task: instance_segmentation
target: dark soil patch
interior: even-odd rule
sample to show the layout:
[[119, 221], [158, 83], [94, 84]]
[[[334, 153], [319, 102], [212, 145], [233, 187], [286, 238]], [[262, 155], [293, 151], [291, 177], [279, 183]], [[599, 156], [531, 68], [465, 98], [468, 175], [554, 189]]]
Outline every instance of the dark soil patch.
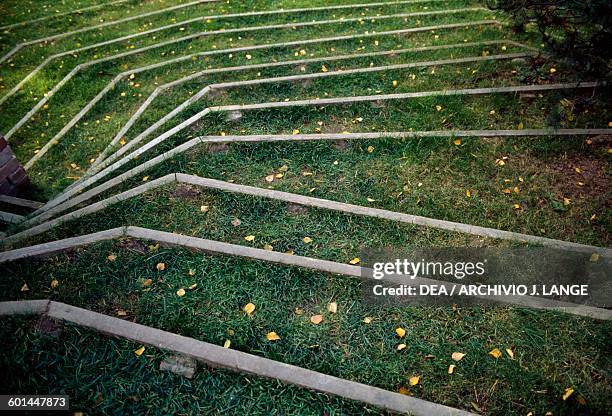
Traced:
[[127, 250], [137, 253], [142, 255], [147, 253], [147, 249], [146, 245], [137, 240], [131, 239], [125, 239], [127, 240], [123, 240], [119, 241], [117, 245], [121, 248]]
[[335, 140], [332, 145], [333, 148], [338, 151], [347, 151], [350, 147], [350, 143], [346, 140]]
[[229, 150], [229, 146], [228, 143], [209, 143], [206, 147], [206, 153], [225, 153]]
[[600, 160], [584, 155], [571, 155], [552, 161], [549, 166], [553, 173], [559, 176], [559, 180], [556, 187], [563, 195], [576, 197], [589, 198], [595, 200], [604, 200], [605, 205], [609, 205], [609, 187], [610, 179], [607, 175], [604, 162]]
[[302, 205], [290, 203], [288, 203], [286, 209], [289, 214], [294, 215], [304, 215], [308, 213], [308, 208]]
[[172, 196], [180, 199], [191, 200], [197, 199], [201, 193], [200, 190], [193, 186], [181, 184], [182, 185], [178, 185], [172, 193]]
[[58, 338], [61, 334], [63, 326], [61, 322], [46, 316], [42, 316], [35, 322], [34, 327], [36, 331], [44, 335], [50, 336], [56, 338]]

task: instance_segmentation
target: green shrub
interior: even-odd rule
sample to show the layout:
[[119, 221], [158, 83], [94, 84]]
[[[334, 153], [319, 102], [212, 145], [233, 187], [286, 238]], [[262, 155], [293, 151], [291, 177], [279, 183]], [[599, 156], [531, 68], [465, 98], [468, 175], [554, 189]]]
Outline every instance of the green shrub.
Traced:
[[612, 53], [612, 1], [606, 0], [487, 0], [488, 6], [493, 9], [504, 11], [511, 16], [516, 31], [524, 31], [528, 25], [533, 24], [538, 30], [547, 49], [555, 55], [566, 60], [577, 70], [597, 74], [604, 78], [609, 78]]

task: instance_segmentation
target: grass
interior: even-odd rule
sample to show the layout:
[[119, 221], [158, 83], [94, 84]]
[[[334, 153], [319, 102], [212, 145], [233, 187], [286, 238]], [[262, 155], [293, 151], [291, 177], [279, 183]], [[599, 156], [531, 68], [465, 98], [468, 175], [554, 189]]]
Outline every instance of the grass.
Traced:
[[[50, 298], [221, 345], [229, 338], [232, 348], [372, 385], [483, 414], [606, 414], [610, 395], [610, 324], [569, 315], [507, 307], [380, 307], [364, 302], [360, 280], [225, 256], [216, 256], [127, 239], [97, 244], [37, 260], [30, 259], [0, 265], [2, 300]], [[609, 247], [609, 208], [610, 140], [606, 137], [390, 139], [299, 143], [295, 142], [196, 146], [87, 201], [98, 201], [167, 174], [177, 172], [436, 218]], [[1, 392], [69, 393], [74, 409], [94, 413], [167, 413], [338, 414], [381, 413], [376, 409], [255, 377], [203, 368], [192, 381], [157, 370], [166, 353], [149, 347], [141, 358], [132, 353], [139, 346], [65, 324], [59, 338], [39, 333], [34, 319], [2, 318]], [[248, 53], [218, 53], [152, 69], [120, 82], [30, 170], [32, 199], [47, 200], [78, 179], [156, 87], [205, 69], [315, 58], [321, 62], [244, 70], [200, 77], [161, 93], [126, 135], [126, 143], [208, 84], [321, 72], [323, 64], [329, 71], [525, 51], [511, 43], [328, 61], [329, 56], [504, 39], [539, 45], [536, 33], [514, 35], [504, 26], [480, 26], [401, 35], [382, 35], [285, 47], [272, 47]], [[129, 224], [260, 248], [270, 244], [277, 251], [347, 263], [366, 247], [392, 248], [518, 246], [512, 243], [317, 209], [300, 210], [280, 202], [174, 184], [153, 190], [18, 243], [23, 246]], [[225, 113], [213, 113], [110, 174], [105, 181], [198, 135], [373, 132], [446, 129], [606, 128], [611, 107], [605, 91], [570, 91], [425, 98], [344, 105], [297, 107], [243, 112], [239, 121], [230, 121]], [[202, 98], [151, 134], [143, 144], [208, 106], [449, 89], [567, 82], [585, 79], [548, 57], [540, 56], [520, 62], [507, 60], [421, 67], [225, 89]], [[24, 164], [118, 73], [203, 51], [487, 19], [505, 19], [487, 10], [440, 16], [380, 20], [208, 36], [141, 53], [80, 71], [10, 140], [13, 149]], [[55, 60], [1, 107], [0, 129], [8, 130], [50, 89], [79, 63], [206, 30], [466, 7], [478, 2], [453, 0], [337, 11], [222, 19], [197, 23]], [[43, 60], [45, 56], [201, 15], [329, 5], [329, 1], [255, 1], [200, 5], [25, 49], [0, 68], [0, 90], [9, 90]], [[105, 8], [43, 24], [16, 28], [0, 38], [0, 51], [21, 41], [181, 3], [152, 1]], [[43, 15], [40, 8], [29, 13], [29, 3], [4, 2], [7, 23]], [[407, 350], [397, 351], [395, 327], [405, 327]], [[451, 376], [447, 372], [454, 350], [467, 353]], [[249, 301], [257, 306], [251, 318], [240, 310]], [[282, 339], [274, 344], [265, 339], [267, 331], [276, 331]], [[308, 319], [315, 314], [324, 314], [323, 324], [313, 326]], [[61, 12], [78, 6], [75, 0], [56, 5]], [[330, 301], [338, 302], [338, 314], [326, 312]], [[505, 354], [496, 360], [487, 353], [497, 347]], [[282, 171], [284, 176], [268, 183], [264, 177]], [[567, 401], [560, 398], [569, 386], [576, 391]], [[420, 375], [419, 385], [410, 387], [408, 377]], [[183, 298], [175, 291], [195, 285]], [[166, 271], [155, 269], [158, 262], [166, 263]]]
[[[209, 256], [182, 250], [162, 248], [126, 240], [117, 244], [105, 243], [37, 263], [18, 262], [6, 267], [6, 271], [18, 278], [3, 282], [2, 289], [9, 299], [48, 297], [113, 315], [125, 312], [128, 319], [220, 345], [230, 338], [234, 348], [330, 374], [391, 389], [408, 388], [407, 377], [421, 375], [421, 385], [409, 388], [410, 394], [433, 401], [474, 410], [471, 401], [488, 414], [524, 414], [531, 410], [540, 415], [551, 410], [553, 414], [604, 413], [610, 384], [605, 382], [609, 365], [610, 324], [562, 315], [509, 308], [464, 308], [454, 311], [450, 308], [384, 308], [369, 306], [362, 302], [359, 282], [354, 279], [220, 256]], [[98, 376], [101, 364], [119, 379], [117, 383], [98, 383], [110, 393], [104, 395], [103, 403], [124, 403], [120, 398], [134, 394], [144, 402], [158, 398], [166, 402], [172, 400], [172, 395], [161, 388], [149, 400], [147, 385], [161, 383], [167, 378], [157, 372], [158, 351], [145, 359], [138, 359], [131, 352], [138, 347], [130, 343], [99, 340], [91, 343], [96, 348], [83, 348], [90, 335], [84, 333], [85, 340], [63, 334], [43, 355], [38, 363], [54, 362], [49, 372], [68, 372], [60, 383], [67, 383], [71, 369], [79, 363], [85, 367], [78, 375], [82, 385], [90, 385]], [[134, 366], [139, 369], [129, 380], [145, 381], [143, 389], [115, 392]], [[468, 353], [451, 377], [446, 372], [453, 350]], [[393, 332], [398, 325], [406, 328], [408, 349], [400, 352], [395, 349], [399, 341]], [[493, 347], [514, 349], [514, 361], [505, 356], [496, 360], [486, 354]], [[576, 387], [576, 397], [566, 402], [559, 398], [568, 386]], [[251, 301], [258, 308], [252, 317], [246, 316], [240, 308]], [[281, 341], [273, 344], [265, 340], [265, 333], [272, 330], [280, 334]], [[309, 323], [309, 316], [324, 313], [325, 321], [317, 327]], [[253, 397], [256, 408], [264, 406], [271, 393]], [[195, 283], [197, 287], [180, 299], [174, 292]], [[339, 302], [338, 314], [325, 312], [329, 301]], [[56, 364], [54, 358], [64, 348], [69, 348], [70, 355]], [[205, 370], [195, 379], [198, 384], [210, 378]], [[279, 411], [290, 405], [281, 400], [273, 406]], [[166, 271], [158, 272], [155, 266], [159, 262], [166, 263]], [[312, 413], [323, 412], [325, 405], [320, 404], [313, 407]], [[99, 261], [112, 253], [118, 257], [115, 261]], [[24, 281], [32, 290], [28, 293], [19, 292]], [[145, 288], [142, 283], [145, 278], [153, 279], [153, 285]], [[112, 348], [114, 358], [103, 359], [108, 348]], [[48, 286], [53, 278], [60, 283], [54, 290]], [[367, 315], [374, 319], [370, 325], [361, 322]], [[20, 346], [17, 353], [20, 358], [26, 349]]]
[[[363, 413], [380, 413], [375, 409], [358, 404], [276, 382], [210, 368], [201, 370], [194, 380], [188, 380], [174, 374], [158, 370], [159, 364], [168, 354], [148, 347], [145, 354], [137, 360], [132, 351], [140, 347], [131, 342], [109, 339], [77, 327], [64, 327], [61, 339], [55, 339], [30, 331], [37, 323], [30, 321], [3, 319], [2, 335], [11, 337], [15, 330], [22, 337], [12, 340], [6, 346], [11, 353], [11, 360], [0, 357], [3, 367], [12, 371], [3, 373], [1, 392], [6, 393], [17, 391], [52, 393], [39, 387], [45, 384], [53, 384], [53, 393], [60, 394], [70, 390], [70, 402], [72, 410], [90, 413], [144, 413], [153, 408], [164, 414], [173, 413], [211, 414], [234, 413], [246, 407], [254, 414], [276, 414], [291, 415], [314, 414], [322, 411], [332, 415]], [[34, 364], [25, 353], [30, 350], [40, 358]], [[95, 344], [97, 349], [83, 349], [82, 344]], [[102, 373], [91, 373], [90, 368], [104, 369]], [[261, 400], [262, 395], [270, 395], [268, 400]], [[19, 377], [4, 377], [16, 373]]]

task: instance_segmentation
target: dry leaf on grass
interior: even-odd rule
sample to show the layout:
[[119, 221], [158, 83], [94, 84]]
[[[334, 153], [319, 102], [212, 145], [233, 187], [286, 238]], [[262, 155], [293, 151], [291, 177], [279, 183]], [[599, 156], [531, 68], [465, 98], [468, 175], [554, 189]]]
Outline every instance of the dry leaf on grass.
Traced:
[[492, 357], [496, 359], [500, 358], [502, 354], [500, 350], [497, 348], [493, 348], [488, 354], [492, 356]]
[[420, 381], [420, 376], [413, 376], [409, 378], [409, 385], [412, 386], [416, 386]]
[[406, 334], [406, 330], [401, 327], [397, 327], [395, 330], [395, 334], [396, 333], [398, 337], [403, 338]]
[[272, 331], [268, 333], [267, 332], [266, 339], [269, 341], [273, 341], [280, 340], [280, 338], [277, 334], [276, 332]]
[[465, 353], [457, 352], [453, 352], [451, 356], [451, 357], [453, 360], [458, 362], [459, 361], [466, 355]]
[[141, 347], [134, 351], [134, 353], [136, 356], [140, 356], [144, 353], [145, 349], [145, 348], [146, 347], [142, 346]]
[[251, 315], [255, 310], [256, 308], [254, 304], [252, 303], [248, 303], [243, 307], [243, 311], [248, 315]]
[[323, 316], [321, 315], [315, 315], [310, 318], [310, 320], [311, 322], [316, 325], [320, 324], [323, 320]]
[[398, 393], [405, 395], [410, 395], [410, 390], [405, 387], [400, 387], [398, 391]]
[[337, 303], [335, 302], [330, 302], [327, 307], [328, 311], [331, 313], [337, 313]]

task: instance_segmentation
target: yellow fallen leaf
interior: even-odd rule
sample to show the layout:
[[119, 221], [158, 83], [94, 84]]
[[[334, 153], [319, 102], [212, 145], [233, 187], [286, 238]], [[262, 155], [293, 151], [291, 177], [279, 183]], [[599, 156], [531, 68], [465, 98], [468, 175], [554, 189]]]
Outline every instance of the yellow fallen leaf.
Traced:
[[508, 355], [511, 359], [514, 359], [514, 353], [512, 349], [508, 348], [505, 349], [507, 350], [505, 350]]
[[469, 197], [467, 198], [471, 197], [471, 192], [468, 188], [468, 190], [466, 190], [466, 197]]
[[127, 312], [123, 310], [118, 310], [117, 312], [117, 316], [127, 316]]
[[266, 339], [269, 341], [273, 341], [280, 340], [280, 338], [277, 334], [277, 333], [273, 331], [268, 333], [267, 332]]
[[360, 263], [360, 259], [356, 257], [349, 261], [350, 264], [355, 265]]
[[151, 286], [153, 282], [152, 279], [148, 278], [144, 280], [143, 279], [142, 285], [145, 287]]
[[321, 315], [315, 315], [310, 318], [310, 320], [311, 322], [316, 325], [320, 324], [323, 320], [323, 316]]
[[226, 339], [223, 346], [225, 348], [230, 348], [231, 345], [231, 341], [228, 339]]
[[410, 395], [410, 390], [405, 387], [400, 387], [398, 391], [398, 393], [405, 395]]
[[392, 86], [395, 87], [399, 86], [398, 85], [398, 81], [397, 80], [393, 80], [392, 82]]
[[312, 242], [313, 240], [309, 237], [304, 237], [303, 240], [304, 243], [308, 244]]
[[53, 279], [50, 284], [50, 287], [53, 289], [58, 287], [59, 285], [59, 281], [55, 279]]
[[371, 153], [376, 149], [372, 146], [368, 146], [367, 151], [369, 152], [367, 153]]
[[599, 260], [600, 256], [598, 253], [592, 253], [589, 259], [590, 262], [597, 262]]
[[191, 285], [187, 288], [190, 290], [194, 290], [197, 286], [197, 283], [195, 283]]
[[324, 65], [322, 65], [321, 70], [323, 72], [328, 72], [328, 68]]
[[107, 256], [107, 260], [112, 262], [116, 260], [117, 256], [114, 254], [110, 254]]
[[200, 211], [203, 212], [203, 213], [208, 212], [209, 208], [209, 206], [203, 205], [200, 207]]
[[150, 176], [144, 176], [142, 179], [143, 183], [144, 182], [148, 181], [149, 177]]
[[448, 374], [453, 374], [454, 370], [457, 367], [453, 364], [451, 364], [450, 366], [449, 364], [448, 370]]
[[412, 386], [416, 386], [420, 381], [420, 376], [413, 376], [409, 378], [409, 385]]
[[159, 271], [161, 271], [165, 270], [165, 263], [159, 263], [156, 265], [156, 269]]
[[402, 343], [398, 345], [397, 345], [396, 349], [399, 351], [404, 350], [406, 347], [407, 349], [407, 345], [403, 343]]
[[395, 334], [396, 333], [398, 337], [403, 338], [406, 334], [406, 330], [401, 327], [397, 327], [395, 330]]
[[462, 360], [462, 358], [467, 354], [460, 352], [453, 352], [451, 356], [451, 357], [453, 360], [458, 362], [458, 361]]
[[443, 107], [439, 105], [435, 105], [437, 106], [435, 107], [438, 112], [442, 110], [443, 108]]
[[196, 273], [195, 269], [189, 269], [188, 274], [190, 276], [194, 276]]
[[461, 145], [462, 141], [461, 143], [461, 139], [457, 138], [454, 140], [454, 144], [457, 146]]
[[563, 400], [565, 401], [573, 394], [574, 390], [573, 388], [566, 388], [564, 393], [562, 397]]
[[363, 322], [366, 324], [370, 324], [372, 322], [373, 318], [369, 317], [364, 317]]
[[497, 348], [493, 348], [488, 354], [492, 356], [492, 357], [496, 359], [500, 358], [502, 354], [500, 350]]
[[328, 311], [331, 313], [337, 313], [337, 302], [330, 302], [327, 307]]
[[251, 242], [255, 240], [255, 236], [253, 235], [249, 235], [244, 237], [244, 240]]
[[184, 288], [179, 288], [181, 289], [178, 289], [176, 293], [178, 295], [176, 296], [183, 297], [186, 293], [186, 292]]
[[556, 68], [552, 67], [551, 69], [550, 67], [550, 73], [553, 74], [557, 71]]
[[243, 307], [243, 311], [248, 315], [251, 315], [255, 310], [256, 308], [254, 304], [252, 303], [248, 303]]
[[513, 207], [513, 209], [518, 210], [522, 209], [520, 208], [522, 207], [518, 204], [514, 204]]
[[145, 349], [144, 345], [143, 347], [142, 345], [141, 347], [135, 350], [134, 353], [136, 356], [140, 356], [144, 353]]

